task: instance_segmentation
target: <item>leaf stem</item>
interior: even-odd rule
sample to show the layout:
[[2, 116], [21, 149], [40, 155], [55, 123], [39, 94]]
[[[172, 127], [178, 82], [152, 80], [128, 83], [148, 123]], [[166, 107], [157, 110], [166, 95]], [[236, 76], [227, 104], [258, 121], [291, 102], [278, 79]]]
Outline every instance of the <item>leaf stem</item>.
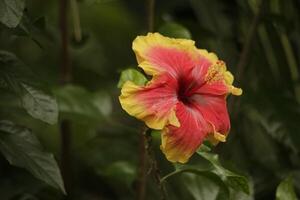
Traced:
[[194, 169], [183, 169], [181, 170], [176, 170], [168, 174], [162, 178], [161, 178], [160, 182], [162, 183], [164, 182], [171, 177], [175, 175], [180, 174], [185, 172], [189, 172], [194, 173], [201, 172], [201, 171]]

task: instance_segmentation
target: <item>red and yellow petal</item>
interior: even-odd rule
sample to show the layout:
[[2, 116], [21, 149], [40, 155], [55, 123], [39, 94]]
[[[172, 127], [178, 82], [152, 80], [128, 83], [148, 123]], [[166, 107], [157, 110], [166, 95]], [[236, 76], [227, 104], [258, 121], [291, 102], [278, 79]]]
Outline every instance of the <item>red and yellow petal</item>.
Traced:
[[193, 67], [193, 60], [196, 55], [197, 50], [195, 46], [194, 41], [185, 39], [175, 39], [163, 36], [158, 33], [149, 33], [145, 36], [139, 36], [133, 41], [133, 45], [132, 47], [135, 53], [140, 67], [149, 75], [153, 75], [153, 76], [161, 74], [165, 72], [169, 73], [174, 76], [175, 76], [183, 70]]
[[202, 57], [208, 60], [212, 63], [215, 63], [219, 60], [216, 54], [211, 52], [206, 51], [208, 50], [202, 49], [197, 49], [198, 53], [200, 56], [201, 57]]
[[176, 110], [176, 114], [178, 118], [181, 125], [180, 127], [168, 126], [164, 129], [163, 129], [161, 137], [162, 139], [161, 149], [164, 154], [169, 161], [174, 162], [178, 162], [183, 163], [187, 162], [192, 155], [198, 148], [200, 146], [207, 135], [211, 130], [211, 126], [206, 122], [204, 118], [199, 111], [191, 107], [189, 107], [180, 102], [177, 105]]
[[217, 96], [211, 95], [201, 95], [197, 94], [192, 97], [194, 106], [201, 114], [205, 120], [211, 127], [211, 129], [209, 137], [212, 142], [216, 144], [218, 142], [224, 142], [226, 141], [226, 137], [230, 129], [230, 121], [226, 104], [226, 95], [221, 95]]
[[[220, 60], [219, 60], [210, 66], [205, 77], [206, 81], [206, 85], [205, 86], [210, 89], [211, 89], [212, 92], [214, 88], [214, 92], [217, 93], [218, 88], [221, 96], [224, 92], [233, 94], [238, 96], [242, 94], [242, 89], [234, 87], [232, 84], [234, 79], [233, 75], [228, 71], [224, 62]], [[222, 89], [227, 89], [227, 91], [220, 90], [222, 88], [222, 86], [223, 83], [226, 87]], [[205, 89], [203, 90], [205, 93]]]
[[[174, 108], [177, 102], [177, 98], [175, 97], [173, 89], [167, 85], [166, 86], [166, 81], [160, 79], [156, 80], [154, 79], [145, 86], [138, 86], [133, 83], [128, 81], [123, 85], [119, 99], [122, 107], [127, 113], [145, 122], [148, 127], [153, 129], [162, 130], [166, 125], [170, 124], [174, 126], [180, 126], [174, 110]], [[168, 83], [172, 82], [171, 79]]]

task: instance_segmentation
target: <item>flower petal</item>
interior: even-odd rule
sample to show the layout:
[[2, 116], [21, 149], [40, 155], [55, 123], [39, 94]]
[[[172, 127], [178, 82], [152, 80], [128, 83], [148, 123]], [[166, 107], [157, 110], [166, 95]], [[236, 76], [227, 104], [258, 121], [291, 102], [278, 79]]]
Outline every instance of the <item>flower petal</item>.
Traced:
[[177, 99], [174, 91], [176, 86], [175, 80], [167, 76], [162, 76], [153, 79], [145, 86], [138, 86], [133, 83], [128, 81], [123, 85], [119, 99], [122, 107], [126, 112], [135, 117], [144, 121], [147, 125], [149, 127], [153, 129], [163, 129], [166, 125], [171, 124], [175, 126], [180, 126], [175, 113], [174, 108], [177, 102]]
[[162, 139], [161, 149], [166, 156], [167, 159], [172, 162], [176, 162], [185, 163], [197, 149], [203, 141], [208, 133], [211, 131], [211, 127], [205, 120], [202, 115], [198, 110], [193, 107], [187, 106], [180, 102], [176, 106], [176, 114], [178, 118], [181, 125], [180, 127], [168, 126], [163, 130], [161, 135]]
[[194, 44], [194, 41], [185, 39], [176, 39], [165, 37], [157, 33], [148, 33], [147, 36], [139, 36], [133, 41], [133, 45], [132, 47], [135, 53], [140, 67], [149, 75], [156, 75], [161, 74], [166, 71], [175, 77], [183, 70], [188, 69], [193, 67], [193, 57], [197, 54], [197, 50]]
[[192, 96], [193, 103], [194, 105], [204, 118], [207, 122], [211, 125], [212, 129], [210, 132], [217, 142], [218, 141], [224, 142], [226, 141], [226, 137], [230, 129], [230, 121], [227, 109], [226, 102], [226, 95], [217, 96], [211, 95], [202, 95], [196, 94]]
[[[212, 95], [224, 95], [230, 93], [234, 95], [241, 95], [243, 91], [239, 88], [237, 88], [232, 85], [233, 81], [233, 75], [228, 71], [227, 71], [225, 63], [222, 61], [217, 59], [217, 57], [212, 55], [209, 57], [207, 54], [204, 59], [202, 56], [197, 62], [201, 64], [196, 65], [192, 72], [193, 78], [197, 83], [192, 91], [194, 93]], [[201, 78], [196, 79], [197, 76]]]

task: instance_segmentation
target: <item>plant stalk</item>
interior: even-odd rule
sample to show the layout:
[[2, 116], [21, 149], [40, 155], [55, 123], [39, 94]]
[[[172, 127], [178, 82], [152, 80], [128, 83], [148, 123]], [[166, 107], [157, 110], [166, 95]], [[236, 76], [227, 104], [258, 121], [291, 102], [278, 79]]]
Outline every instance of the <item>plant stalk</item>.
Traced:
[[[62, 86], [63, 86], [71, 82], [71, 77], [72, 71], [70, 61], [69, 51], [68, 38], [68, 26], [67, 22], [68, 6], [68, 0], [60, 0], [59, 22], [60, 26], [61, 46], [61, 68], [60, 81]], [[71, 126], [70, 121], [64, 119], [60, 122], [61, 144], [61, 169], [62, 175], [67, 193], [68, 193], [68, 197], [65, 198], [70, 200], [71, 182], [71, 150], [70, 152], [71, 146]]]

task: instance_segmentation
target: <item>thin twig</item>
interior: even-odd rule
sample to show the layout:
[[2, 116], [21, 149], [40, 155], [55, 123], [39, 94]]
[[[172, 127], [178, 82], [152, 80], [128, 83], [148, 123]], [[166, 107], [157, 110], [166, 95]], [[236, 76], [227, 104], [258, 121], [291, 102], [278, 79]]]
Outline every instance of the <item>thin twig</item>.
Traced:
[[[258, 10], [254, 17], [250, 26], [246, 40], [241, 53], [240, 58], [237, 65], [237, 69], [235, 77], [237, 82], [240, 83], [246, 67], [248, 60], [249, 59], [252, 45], [255, 38], [258, 27], [263, 11], [264, 5], [264, 1], [266, 0], [261, 0]], [[240, 103], [240, 101], [238, 98], [235, 103], [235, 100], [237, 98], [231, 99], [229, 106], [230, 111], [235, 113], [233, 113], [234, 117], [237, 112], [237, 109], [234, 110], [233, 107], [238, 108]]]
[[[61, 65], [61, 69], [60, 80], [62, 85], [68, 84], [71, 80], [71, 68], [69, 56], [68, 41], [68, 31], [67, 22], [68, 0], [60, 0], [60, 13], [59, 11], [61, 42], [61, 58], [62, 62]], [[67, 193], [70, 195], [71, 180], [69, 179], [71, 178], [70, 174], [71, 170], [70, 169], [71, 153], [70, 148], [71, 150], [71, 133], [70, 122], [67, 120], [62, 120], [60, 125], [61, 139], [61, 169], [64, 182]]]
[[259, 24], [263, 9], [264, 5], [263, 0], [261, 0], [258, 10], [252, 21], [251, 25], [249, 29], [248, 35], [247, 35], [245, 43], [239, 60], [237, 65], [236, 80], [239, 81], [243, 75], [245, 69], [250, 53], [253, 42], [253, 41], [255, 38], [257, 30]]

